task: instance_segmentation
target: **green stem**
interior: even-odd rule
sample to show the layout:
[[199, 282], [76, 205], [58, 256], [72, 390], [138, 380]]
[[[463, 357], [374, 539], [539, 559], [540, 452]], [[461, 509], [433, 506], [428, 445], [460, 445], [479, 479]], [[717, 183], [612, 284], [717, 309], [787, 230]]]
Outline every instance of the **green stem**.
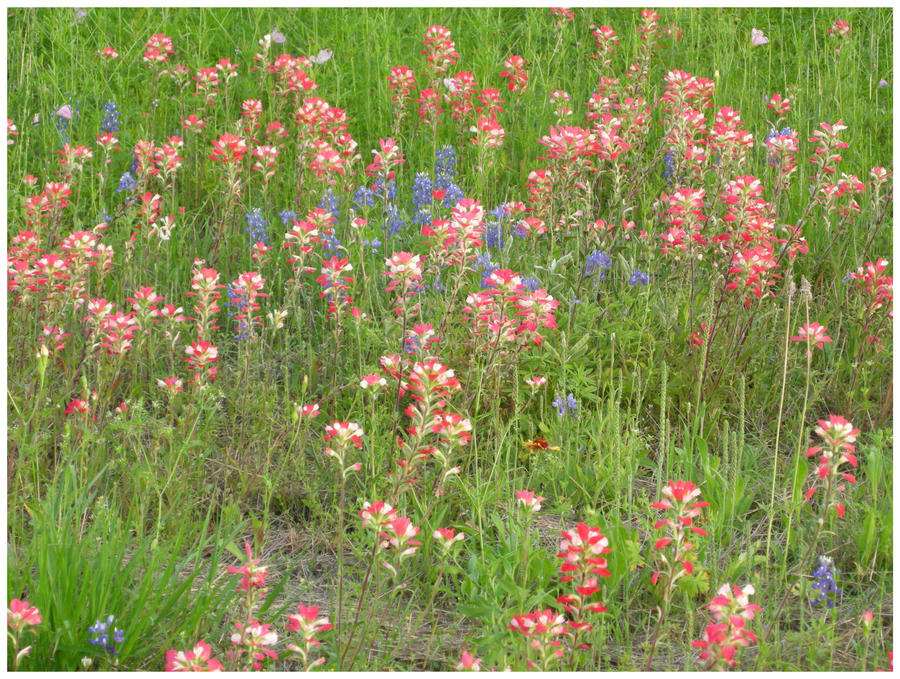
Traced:
[[772, 530], [774, 518], [774, 504], [778, 465], [778, 452], [786, 384], [790, 327], [790, 321], [792, 298], [792, 293], [789, 287], [785, 321], [784, 352], [781, 391], [777, 420], [776, 439], [773, 454], [773, 466], [770, 492], [769, 515], [766, 544], [766, 561], [769, 563]]

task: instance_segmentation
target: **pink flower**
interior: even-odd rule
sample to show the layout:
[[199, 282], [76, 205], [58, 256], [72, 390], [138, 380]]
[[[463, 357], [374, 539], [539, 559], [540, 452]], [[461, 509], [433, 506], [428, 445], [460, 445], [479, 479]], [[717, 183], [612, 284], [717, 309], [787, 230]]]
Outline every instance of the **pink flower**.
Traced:
[[528, 77], [526, 71], [524, 58], [519, 55], [511, 55], [504, 63], [507, 70], [502, 71], [499, 75], [503, 78], [508, 78], [508, 89], [511, 91], [524, 93], [527, 87]]
[[396, 516], [396, 510], [389, 504], [379, 501], [371, 502], [365, 501], [359, 515], [362, 519], [362, 526], [378, 529], [385, 525]]
[[320, 414], [320, 410], [318, 404], [309, 404], [311, 405], [296, 406], [296, 413], [298, 417], [302, 418], [306, 417], [311, 418], [315, 418]]
[[739, 586], [730, 587], [727, 582], [719, 588], [707, 607], [712, 613], [715, 620], [720, 622], [728, 620], [736, 616], [747, 621], [753, 620], [756, 612], [761, 611], [763, 607], [749, 603], [749, 596], [755, 593], [753, 585], [746, 585], [742, 590]]
[[454, 667], [458, 671], [468, 670], [475, 671], [480, 671], [480, 664], [483, 658], [477, 658], [470, 652], [463, 650], [462, 653], [460, 662]]
[[561, 570], [564, 575], [559, 578], [561, 582], [571, 581], [574, 577], [573, 572], [580, 571], [604, 577], [610, 577], [610, 573], [607, 569], [607, 560], [600, 555], [610, 552], [608, 538], [600, 532], [600, 527], [590, 527], [581, 521], [576, 528], [562, 532], [563, 539], [560, 543], [558, 557], [564, 559]]
[[841, 448], [849, 452], [854, 452], [855, 448], [852, 444], [855, 443], [856, 435], [860, 433], [860, 429], [855, 429], [851, 423], [841, 416], [835, 415], [829, 415], [828, 419], [824, 420], [819, 420], [815, 432], [819, 437], [823, 438], [828, 445], [837, 448]]
[[211, 647], [201, 640], [189, 651], [167, 650], [166, 655], [166, 664], [165, 671], [170, 672], [206, 671], [215, 672], [222, 670], [222, 664], [218, 661], [211, 658]]
[[871, 628], [874, 619], [874, 615], [871, 609], [863, 612], [861, 616], [861, 620], [863, 624], [867, 630]]
[[373, 393], [377, 394], [379, 390], [373, 388], [378, 387], [384, 388], [387, 384], [387, 383], [383, 376], [379, 373], [371, 374], [364, 375], [360, 383], [360, 387], [363, 389], [373, 389]]
[[[278, 640], [278, 633], [270, 629], [272, 624], [263, 624], [255, 620], [250, 620], [246, 627], [237, 621], [234, 626], [240, 631], [231, 635], [231, 641], [234, 646], [246, 646], [252, 658], [251, 663], [254, 669], [260, 670], [262, 661], [268, 658], [276, 661], [279, 655], [265, 647], [275, 645]], [[243, 648], [230, 653], [228, 657], [240, 656], [243, 652]]]
[[853, 32], [850, 28], [849, 23], [843, 20], [837, 20], [828, 31], [829, 34], [838, 38], [842, 38], [847, 36]]
[[756, 642], [756, 635], [746, 628], [746, 623], [754, 618], [755, 612], [763, 610], [760, 606], [749, 604], [748, 597], [755, 592], [750, 584], [742, 590], [738, 587], [731, 588], [726, 582], [718, 591], [707, 608], [712, 611], [715, 622], [708, 624], [701, 639], [692, 642], [692, 646], [703, 649], [698, 660], [707, 669], [722, 669], [726, 666], [737, 666], [736, 654], [738, 649]]
[[529, 515], [535, 513], [541, 509], [541, 503], [545, 498], [542, 496], [535, 496], [534, 491], [523, 490], [514, 492], [519, 502], [521, 502], [526, 511]]
[[[667, 513], [653, 525], [654, 530], [667, 528], [666, 535], [656, 540], [654, 548], [660, 553], [657, 557], [659, 569], [650, 577], [653, 584], [657, 583], [661, 575], [665, 577], [666, 592], [670, 591], [673, 583], [680, 578], [693, 572], [693, 556], [690, 552], [694, 545], [686, 539], [689, 532], [704, 536], [708, 535], [705, 530], [693, 525], [694, 519], [700, 516], [701, 509], [709, 506], [708, 502], [691, 502], [700, 495], [700, 489], [689, 481], [671, 481], [662, 489], [663, 499], [650, 505], [654, 508], [662, 510]], [[670, 545], [674, 545], [673, 553], [669, 554], [665, 551]]]
[[413, 555], [422, 542], [411, 540], [419, 533], [420, 528], [413, 525], [410, 519], [406, 517], [397, 517], [390, 520], [384, 524], [387, 530], [381, 533], [380, 537], [384, 539], [382, 547], [392, 546], [400, 552], [400, 559]]
[[35, 626], [41, 624], [42, 620], [41, 616], [37, 607], [31, 606], [26, 600], [12, 599], [10, 602], [7, 613], [7, 623], [9, 628], [16, 630], [28, 626]]
[[[823, 349], [823, 343], [828, 342], [832, 342], [832, 338], [825, 334], [826, 326], [822, 326], [817, 322], [804, 324], [800, 329], [798, 335], [790, 338], [790, 341], [801, 342], [807, 342], [814, 345], [819, 349]], [[811, 351], [807, 350], [807, 355], [811, 355]]]
[[342, 448], [347, 446], [352, 443], [356, 448], [362, 448], [362, 437], [364, 433], [361, 427], [357, 423], [343, 421], [345, 422], [335, 422], [330, 425], [326, 425], [326, 432], [324, 438], [327, 441], [335, 440], [337, 445]]
[[543, 376], [533, 376], [525, 380], [525, 383], [529, 385], [533, 391], [535, 391], [547, 383], [547, 378]]
[[251, 589], [263, 587], [267, 576], [267, 566], [257, 566], [259, 559], [253, 559], [251, 549], [249, 542], [245, 542], [245, 548], [248, 561], [241, 568], [231, 567], [227, 567], [227, 572], [232, 573], [238, 573], [242, 574], [241, 583], [236, 589], [236, 591], [247, 591]]
[[444, 550], [449, 551], [455, 543], [465, 540], [465, 535], [462, 533], [456, 534], [454, 528], [439, 528], [434, 531], [432, 536], [434, 540], [438, 542], [442, 546]]
[[286, 625], [287, 630], [300, 632], [305, 642], [317, 646], [321, 644], [313, 638], [317, 633], [326, 631], [333, 628], [327, 617], [318, 617], [318, 607], [314, 606], [305, 607], [302, 604], [298, 606], [298, 615], [288, 616], [288, 622]]

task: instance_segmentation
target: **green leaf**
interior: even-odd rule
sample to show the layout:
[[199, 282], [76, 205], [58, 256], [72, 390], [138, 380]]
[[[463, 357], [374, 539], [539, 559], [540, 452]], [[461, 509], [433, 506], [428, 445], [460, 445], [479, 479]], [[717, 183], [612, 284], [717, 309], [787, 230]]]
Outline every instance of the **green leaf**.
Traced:
[[709, 591], [709, 573], [703, 569], [695, 568], [694, 572], [690, 575], [686, 575], [679, 579], [676, 584], [679, 588], [690, 596], [694, 597], [701, 593], [705, 593]]

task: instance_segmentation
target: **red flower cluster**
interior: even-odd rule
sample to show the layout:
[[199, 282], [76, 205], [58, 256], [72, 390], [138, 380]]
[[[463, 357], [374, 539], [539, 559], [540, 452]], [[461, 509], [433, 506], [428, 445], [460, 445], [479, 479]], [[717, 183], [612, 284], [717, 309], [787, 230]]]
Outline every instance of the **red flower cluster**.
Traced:
[[[820, 455], [817, 470], [818, 479], [823, 483], [826, 501], [825, 512], [833, 505], [839, 517], [843, 517], [846, 509], [842, 503], [834, 501], [834, 496], [844, 490], [844, 486], [839, 483], [842, 480], [852, 484], [856, 482], [854, 474], [841, 471], [840, 466], [847, 463], [852, 468], [856, 468], [858, 463], [854, 444], [860, 431], [842, 416], [831, 415], [825, 420], [819, 420], [815, 432], [823, 441], [825, 445], [810, 447], [806, 453], [807, 458]], [[813, 486], [805, 494], [807, 502], [811, 499], [817, 487]]]
[[654, 524], [654, 531], [664, 527], [667, 533], [655, 542], [654, 548], [657, 552], [658, 567], [651, 577], [652, 584], [656, 584], [662, 579], [666, 592], [670, 592], [675, 582], [683, 576], [691, 574], [694, 568], [694, 556], [691, 552], [694, 546], [687, 538], [691, 532], [706, 537], [706, 530], [694, 525], [694, 520], [701, 515], [701, 509], [709, 506], [708, 502], [693, 502], [700, 494], [700, 489], [689, 481], [671, 481], [662, 489], [663, 499], [652, 504], [651, 507], [665, 511], [664, 517]]

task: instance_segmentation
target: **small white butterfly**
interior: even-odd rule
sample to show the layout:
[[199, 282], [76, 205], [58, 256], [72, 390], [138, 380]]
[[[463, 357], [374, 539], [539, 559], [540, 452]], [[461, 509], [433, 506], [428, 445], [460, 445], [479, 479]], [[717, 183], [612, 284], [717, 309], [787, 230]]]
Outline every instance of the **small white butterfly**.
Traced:
[[444, 86], [452, 93], [456, 93], [457, 89], [455, 81], [453, 78], [444, 78], [443, 81]]
[[325, 49], [320, 50], [316, 56], [310, 58], [312, 62], [318, 65], [323, 65], [331, 59], [333, 55], [333, 51], [329, 49], [325, 48]]
[[769, 43], [769, 39], [765, 36], [762, 30], [754, 28], [752, 28], [751, 33], [751, 41], [754, 46], [761, 46]]

